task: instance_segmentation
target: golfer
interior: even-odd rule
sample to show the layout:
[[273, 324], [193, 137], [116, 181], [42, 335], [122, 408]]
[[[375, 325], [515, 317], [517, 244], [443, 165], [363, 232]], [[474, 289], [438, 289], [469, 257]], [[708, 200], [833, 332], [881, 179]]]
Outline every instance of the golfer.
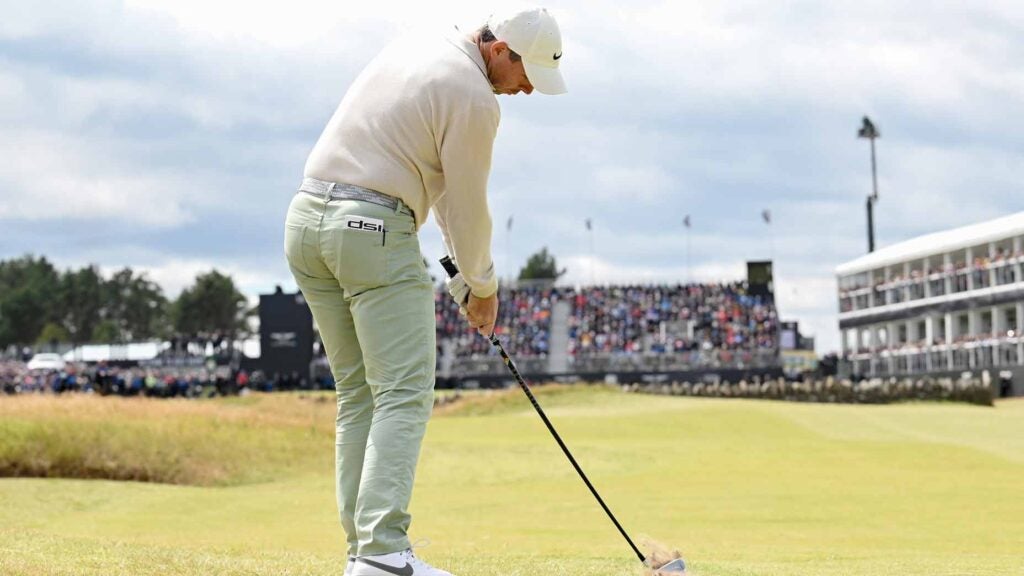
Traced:
[[414, 557], [407, 533], [411, 519], [408, 510], [421, 443], [432, 408], [436, 360], [434, 295], [416, 234], [432, 210], [461, 275], [448, 284], [471, 326], [484, 336], [493, 333], [498, 311], [497, 284], [490, 253], [492, 227], [486, 193], [493, 143], [501, 115], [495, 94], [563, 93], [565, 88], [559, 69], [562, 50], [559, 26], [545, 9], [533, 9], [491, 19], [479, 31], [400, 40], [381, 52], [354, 81], [308, 157], [301, 186], [291, 203], [286, 219], [285, 248], [289, 266], [317, 322], [337, 387], [336, 486], [340, 520], [347, 537], [349, 560], [344, 573], [349, 576], [451, 576]]

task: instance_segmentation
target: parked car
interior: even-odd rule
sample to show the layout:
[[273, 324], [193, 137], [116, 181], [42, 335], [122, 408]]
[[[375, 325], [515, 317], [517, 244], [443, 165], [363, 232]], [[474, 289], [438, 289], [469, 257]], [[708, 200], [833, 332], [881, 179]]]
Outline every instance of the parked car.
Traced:
[[60, 355], [55, 353], [39, 353], [32, 357], [27, 364], [28, 370], [61, 370], [65, 369], [66, 363]]

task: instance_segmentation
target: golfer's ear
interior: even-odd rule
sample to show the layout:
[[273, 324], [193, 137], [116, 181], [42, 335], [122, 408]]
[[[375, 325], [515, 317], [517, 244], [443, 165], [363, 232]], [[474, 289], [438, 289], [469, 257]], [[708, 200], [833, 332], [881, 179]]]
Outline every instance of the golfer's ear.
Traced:
[[492, 56], [500, 56], [505, 53], [509, 50], [507, 42], [499, 40], [496, 40], [491, 44], [490, 49]]

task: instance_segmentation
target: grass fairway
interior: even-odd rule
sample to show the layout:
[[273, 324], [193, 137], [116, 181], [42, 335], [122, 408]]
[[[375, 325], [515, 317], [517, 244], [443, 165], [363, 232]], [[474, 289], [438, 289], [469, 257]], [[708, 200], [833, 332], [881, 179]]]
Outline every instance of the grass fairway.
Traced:
[[[702, 576], [945, 575], [1024, 575], [1024, 401], [1006, 401], [993, 408], [947, 404], [844, 406], [628, 395], [602, 388], [548, 388], [539, 395], [542, 404], [617, 516], [634, 535], [646, 534], [682, 550], [694, 573]], [[193, 472], [199, 486], [115, 481], [20, 478], [0, 479], [0, 574], [161, 574], [342, 575], [343, 538], [333, 502], [333, 403], [280, 395], [205, 402], [0, 398], [0, 438], [60, 446], [56, 415], [85, 438], [96, 438], [96, 427], [125, 423], [145, 443], [188, 442], [189, 450], [143, 450], [129, 461], [153, 468], [152, 452], [176, 457], [170, 478], [176, 482]], [[413, 505], [413, 538], [431, 539], [419, 555], [462, 576], [568, 575], [607, 576], [637, 575], [639, 566], [518, 391], [468, 399], [439, 411], [428, 428]], [[205, 471], [200, 457], [229, 460]], [[109, 466], [119, 466], [116, 455], [106, 454]], [[123, 438], [112, 446], [130, 446]]]

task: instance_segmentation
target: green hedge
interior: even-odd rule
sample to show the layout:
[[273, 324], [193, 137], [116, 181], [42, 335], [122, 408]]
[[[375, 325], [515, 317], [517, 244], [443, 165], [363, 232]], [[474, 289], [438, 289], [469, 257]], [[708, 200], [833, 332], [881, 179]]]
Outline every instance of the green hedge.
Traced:
[[668, 383], [623, 385], [623, 389], [629, 392], [668, 395], [722, 398], [745, 398], [779, 400], [801, 402], [880, 404], [913, 401], [943, 401], [962, 402], [979, 405], [992, 406], [994, 401], [993, 388], [976, 378], [903, 378], [875, 379], [858, 382], [830, 378], [823, 380], [800, 382], [779, 380], [706, 383], [676, 382]]

